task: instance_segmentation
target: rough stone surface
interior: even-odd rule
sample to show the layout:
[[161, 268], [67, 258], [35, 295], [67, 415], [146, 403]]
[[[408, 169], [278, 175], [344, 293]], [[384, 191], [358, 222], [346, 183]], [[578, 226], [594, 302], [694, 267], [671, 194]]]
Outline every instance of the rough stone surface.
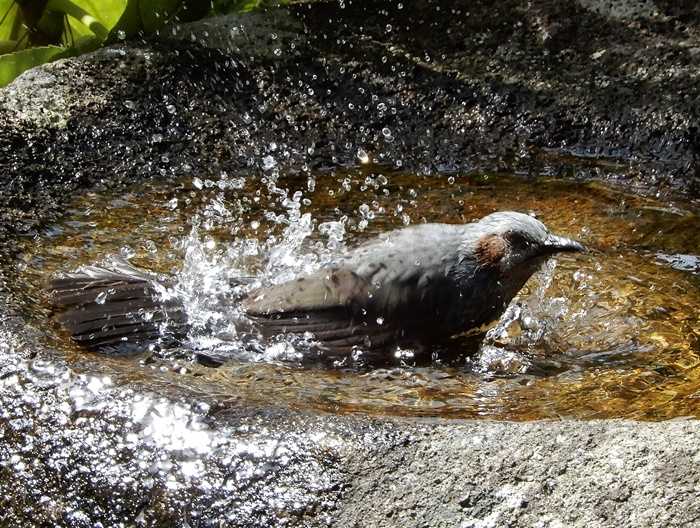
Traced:
[[[440, 141], [427, 141], [435, 165], [478, 158], [477, 152], [488, 153], [505, 167], [532, 173], [540, 172], [615, 179], [660, 189], [672, 187], [697, 194], [699, 139], [697, 126], [700, 90], [698, 79], [700, 20], [695, 3], [669, 4], [662, 2], [584, 2], [549, 0], [498, 2], [416, 2], [403, 8], [378, 2], [355, 3], [338, 12], [329, 7], [326, 12], [313, 12], [305, 18], [325, 56], [347, 62], [350, 57], [361, 63], [379, 54], [392, 68], [400, 57], [412, 66], [396, 66], [401, 81], [383, 83], [425, 123], [414, 130], [424, 139], [411, 147], [416, 151], [426, 147], [426, 136]], [[622, 161], [629, 167], [616, 171], [599, 166], [590, 171], [551, 159], [563, 154]], [[403, 88], [418, 76], [430, 89], [425, 91]]]
[[[0, 92], [0, 257], [11, 261], [14, 237], [30, 235], [59, 213], [71, 193], [150, 177], [173, 178], [201, 173], [262, 171], [264, 157], [273, 155], [280, 168], [301, 173], [355, 163], [360, 149], [379, 162], [435, 174], [457, 170], [513, 170], [525, 176], [542, 175], [611, 180], [642, 192], [680, 193], [689, 199], [698, 198], [700, 15], [695, 1], [610, 2], [545, 0], [469, 1], [455, 2], [362, 2], [300, 6], [271, 18], [221, 18], [175, 30], [171, 41], [127, 43], [31, 70]], [[700, 425], [694, 421], [657, 423], [595, 422], [497, 423], [489, 422], [420, 422], [354, 417], [308, 416], [281, 409], [253, 409], [242, 402], [235, 412], [198, 407], [192, 395], [128, 385], [96, 389], [88, 375], [70, 371], [6, 303], [11, 276], [0, 277], [0, 524], [34, 526], [188, 525], [193, 526], [446, 526], [481, 527], [512, 526], [697, 526], [700, 522]], [[205, 456], [179, 439], [150, 443], [130, 437], [161, 416], [186, 417], [213, 441]], [[134, 423], [132, 406], [149, 401], [147, 421]], [[207, 467], [209, 478], [184, 478], [198, 461]], [[75, 408], [76, 393], [89, 395], [87, 406]], [[171, 469], [174, 481], [162, 479], [158, 464]]]
[[698, 445], [700, 430], [696, 421], [649, 424], [617, 421], [580, 423], [564, 421], [532, 423], [435, 423], [405, 430], [411, 433], [404, 446], [375, 450], [363, 458], [349, 459], [350, 490], [336, 517], [337, 526], [414, 527], [467, 527], [526, 526], [530, 527], [697, 526], [700, 521], [700, 476], [693, 469], [700, 460]]

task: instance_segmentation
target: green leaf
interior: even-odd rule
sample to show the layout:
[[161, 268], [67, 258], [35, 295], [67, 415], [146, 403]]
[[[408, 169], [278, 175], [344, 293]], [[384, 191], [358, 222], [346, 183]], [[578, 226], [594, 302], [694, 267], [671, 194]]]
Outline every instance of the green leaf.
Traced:
[[21, 12], [17, 3], [13, 0], [0, 0], [0, 40], [11, 40], [18, 41], [26, 32], [22, 24], [22, 19]]
[[124, 37], [134, 35], [143, 29], [139, 5], [139, 0], [128, 0], [125, 8], [119, 20], [114, 27], [111, 28], [110, 35], [110, 40], [114, 41]]
[[119, 21], [127, 7], [128, 0], [71, 0], [71, 2], [88, 13], [102, 24], [108, 31], [115, 27]]
[[60, 58], [68, 54], [68, 49], [63, 47], [55, 46], [47, 46], [27, 49], [4, 55], [0, 55], [0, 87], [5, 86], [26, 70], [38, 65]]
[[45, 44], [59, 44], [61, 41], [61, 37], [64, 27], [64, 15], [61, 13], [46, 10], [42, 15], [37, 24], [38, 28], [45, 39], [42, 43]]
[[0, 55], [13, 52], [22, 49], [21, 43], [15, 40], [0, 40]]
[[46, 6], [47, 10], [65, 14], [72, 18], [69, 23], [78, 34], [82, 33], [76, 22], [87, 28], [101, 41], [105, 41], [109, 35], [110, 30], [116, 26], [125, 10], [127, 5], [127, 0], [49, 0]]
[[100, 47], [102, 43], [96, 36], [90, 34], [88, 35], [79, 37], [74, 39], [72, 45], [69, 50], [75, 54], [81, 54], [96, 50]]
[[62, 35], [62, 41], [65, 47], [78, 48], [78, 43], [86, 39], [95, 39], [98, 43], [102, 42], [91, 30], [76, 19], [70, 16], [65, 16], [64, 31]]
[[243, 12], [249, 12], [254, 10], [260, 7], [262, 3], [262, 0], [248, 0], [246, 1], [238, 2], [238, 11]]

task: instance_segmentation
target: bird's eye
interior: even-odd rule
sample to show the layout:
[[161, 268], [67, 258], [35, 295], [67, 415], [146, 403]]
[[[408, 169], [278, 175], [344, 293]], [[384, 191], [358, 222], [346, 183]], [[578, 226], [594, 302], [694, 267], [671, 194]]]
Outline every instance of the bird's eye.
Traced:
[[526, 241], [524, 237], [518, 232], [513, 232], [506, 233], [505, 238], [507, 239], [511, 246], [520, 246], [524, 245]]
[[530, 238], [525, 236], [519, 232], [511, 232], [506, 235], [506, 237], [511, 248], [515, 251], [524, 251], [530, 249], [534, 244]]

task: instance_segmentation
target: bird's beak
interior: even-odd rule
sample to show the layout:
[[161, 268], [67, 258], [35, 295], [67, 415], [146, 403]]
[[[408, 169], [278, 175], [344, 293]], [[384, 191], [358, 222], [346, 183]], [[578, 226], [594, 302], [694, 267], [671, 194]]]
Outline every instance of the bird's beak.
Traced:
[[568, 238], [550, 234], [545, 241], [545, 248], [552, 252], [585, 252], [586, 248], [579, 242]]

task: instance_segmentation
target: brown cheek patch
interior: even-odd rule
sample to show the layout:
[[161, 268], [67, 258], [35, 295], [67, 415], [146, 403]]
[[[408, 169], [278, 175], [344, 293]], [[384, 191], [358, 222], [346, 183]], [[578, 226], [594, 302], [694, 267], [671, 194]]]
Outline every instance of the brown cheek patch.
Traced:
[[494, 266], [498, 264], [505, 254], [506, 248], [506, 242], [502, 236], [493, 234], [494, 235], [486, 235], [480, 238], [477, 244], [475, 252], [477, 261], [481, 266]]

